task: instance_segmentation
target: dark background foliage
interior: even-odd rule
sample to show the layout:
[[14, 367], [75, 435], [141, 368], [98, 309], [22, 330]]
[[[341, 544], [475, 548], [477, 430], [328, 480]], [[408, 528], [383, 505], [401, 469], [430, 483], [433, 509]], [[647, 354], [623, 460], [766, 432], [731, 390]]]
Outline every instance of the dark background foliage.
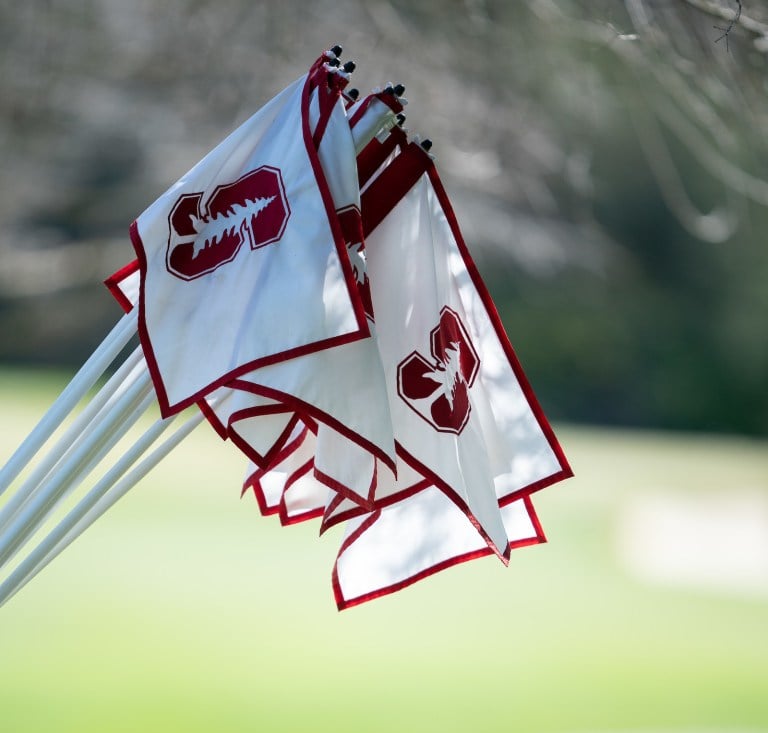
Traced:
[[739, 20], [722, 39], [739, 5], [725, 0], [527, 0], [385, 0], [258, 3], [245, 1], [54, 0], [4, 1], [0, 10], [0, 364], [73, 366], [83, 361], [119, 315], [100, 280], [133, 257], [126, 230], [133, 218], [223, 136], [307, 67], [323, 48], [338, 42], [359, 65], [353, 82], [364, 91], [387, 80], [402, 80], [407, 86], [409, 129], [435, 140], [435, 153], [467, 239], [494, 296], [515, 348], [550, 418], [575, 421], [759, 434], [768, 434], [767, 251], [763, 239], [768, 217], [766, 64], [768, 9], [763, 2], [744, 2]]

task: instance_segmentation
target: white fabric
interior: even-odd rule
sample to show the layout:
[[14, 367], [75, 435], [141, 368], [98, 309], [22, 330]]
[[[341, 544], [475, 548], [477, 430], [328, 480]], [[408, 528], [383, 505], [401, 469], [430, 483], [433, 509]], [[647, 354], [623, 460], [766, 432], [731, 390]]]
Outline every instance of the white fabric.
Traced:
[[[368, 238], [368, 262], [379, 344], [385, 366], [396, 439], [408, 464], [442, 486], [433, 485], [377, 511], [350, 519], [336, 566], [335, 589], [340, 606], [395, 590], [445, 566], [492, 549], [502, 556], [517, 542], [537, 540], [538, 532], [529, 513], [530, 504], [520, 499], [499, 507], [516, 492], [567, 475], [545, 432], [545, 427], [519, 381], [487, 307], [473, 280], [455, 233], [429, 177], [425, 174]], [[459, 414], [461, 392], [467, 397], [465, 420], [436, 419], [430, 409], [440, 397]], [[410, 380], [425, 393], [409, 400], [404, 384], [403, 364], [412, 364], [423, 377]], [[435, 339], [450, 340], [451, 334], [460, 333], [457, 342], [441, 350]], [[462, 364], [475, 364], [469, 375]], [[396, 483], [391, 493], [405, 488]]]
[[[356, 120], [353, 129], [357, 150], [359, 151], [378, 134], [383, 130], [387, 130], [396, 124], [396, 112], [379, 98], [382, 93], [374, 93], [352, 106], [347, 112], [350, 119], [354, 116], [360, 106], [366, 106], [363, 112]], [[398, 102], [396, 108], [402, 109]]]
[[280, 518], [283, 523], [291, 523], [318, 516], [322, 513], [326, 501], [329, 495], [333, 493], [313, 476], [311, 465], [305, 465], [303, 471], [294, 473], [291, 479], [287, 482], [281, 498], [280, 509]]
[[[448, 486], [457, 500], [465, 504], [500, 555], [506, 547], [507, 541], [495, 494], [490, 466], [479, 424], [471, 419], [460, 435], [436, 430], [398, 395], [398, 365], [411, 354], [417, 353], [431, 360], [430, 334], [440, 323], [442, 309], [446, 306], [463, 309], [456, 279], [452, 270], [450, 233], [440, 226], [440, 216], [433, 206], [428, 181], [423, 177], [368, 238], [369, 270], [374, 307], [378, 315], [377, 327], [380, 349], [385, 367], [391, 408], [397, 441]], [[447, 370], [437, 377], [450, 377]]]
[[[489, 510], [487, 531], [498, 526], [491, 510], [497, 499], [558, 474], [563, 469], [545, 431], [508, 358], [488, 310], [471, 277], [456, 238], [429, 177], [425, 174], [369, 238], [369, 270], [375, 309], [382, 312], [377, 321], [380, 348], [387, 371], [387, 379], [397, 440], [417, 459], [445, 480], [471, 507], [477, 507], [479, 520]], [[470, 407], [467, 425], [459, 434], [437, 431], [398, 394], [398, 365], [414, 351], [428, 361], [433, 361], [429, 339], [446, 307], [458, 316], [479, 359], [478, 371], [468, 391]], [[451, 365], [447, 364], [436, 376], [450, 377]]]
[[[302, 410], [295, 400], [306, 406], [318, 421], [317, 462], [325, 475], [361, 497], [368, 491], [376, 460], [370, 448], [374, 449], [394, 463], [394, 443], [383, 369], [374, 338], [367, 338], [258, 369], [242, 377], [241, 381], [286, 395], [286, 404]], [[338, 100], [317, 150], [337, 209], [359, 208], [359, 194], [354, 154], [354, 144], [342, 101]], [[344, 427], [344, 438], [335, 428]], [[356, 438], [365, 448], [354, 444]]]
[[311, 459], [314, 453], [314, 435], [302, 425], [298, 425], [294, 429], [280, 458], [271, 466], [269, 472], [261, 469], [251, 462], [248, 466], [244, 489], [252, 488], [264, 513], [269, 514], [278, 512], [287, 481]]
[[[334, 588], [341, 608], [395, 590], [453, 563], [492, 552], [504, 557], [513, 545], [543, 541], [529, 498], [512, 500], [513, 496], [568, 475], [548, 436], [545, 422], [518, 379], [506, 339], [478, 291], [458, 232], [446, 212], [450, 206], [425, 173], [369, 237], [364, 252], [351, 251], [359, 281], [367, 272], [376, 320], [371, 337], [260, 367], [239, 377], [237, 384], [254, 390], [235, 389], [227, 408], [214, 408], [217, 418], [254, 454], [262, 457], [284, 442], [267, 470], [249, 466], [249, 480], [265, 513], [279, 513], [284, 524], [324, 514], [323, 528], [348, 518], [345, 536], [334, 570]], [[340, 99], [319, 145], [318, 155], [337, 211], [361, 206], [354, 155], [355, 139], [375, 126], [373, 118], [382, 116], [382, 102], [370, 106], [352, 134]], [[316, 435], [299, 422], [286, 442], [285, 434], [293, 419], [304, 414], [317, 420]], [[395, 460], [394, 439], [398, 441], [397, 477], [371, 450]], [[241, 417], [250, 410], [283, 407], [284, 413]], [[310, 119], [316, 124], [320, 113], [315, 92], [310, 99]], [[231, 383], [210, 396], [231, 390]], [[123, 292], [131, 292], [130, 277]]]
[[[347, 518], [346, 534], [334, 570], [334, 588], [341, 608], [391, 592], [455, 563], [494, 551], [505, 557], [513, 546], [542, 541], [529, 499], [509, 500], [512, 494], [564, 475], [564, 467], [550, 444], [543, 423], [521, 385], [488, 309], [471, 277], [464, 254], [429, 177], [425, 174], [368, 239], [368, 262], [377, 326], [378, 344], [387, 375], [387, 388], [397, 441], [401, 447], [397, 478], [378, 465], [374, 511], [363, 509], [367, 483], [363, 479], [357, 486], [358, 496], [333, 494], [312, 478], [307, 468], [296, 476], [297, 457], [260, 481], [276, 503], [280, 499], [281, 520], [292, 521], [317, 516], [325, 502], [324, 528]], [[466, 419], [443, 426], [430, 424], [430, 407], [437, 397], [459, 392], [465, 387], [468, 405]], [[436, 387], [423, 398], [407, 400], [402, 396], [403, 365], [411, 360]], [[343, 439], [334, 433], [330, 442], [319, 434], [313, 449], [316, 469], [319, 455], [345, 454]], [[461, 372], [467, 349], [476, 360], [469, 384], [456, 386], [455, 375]], [[352, 459], [342, 466], [347, 486], [367, 475]]]
[[260, 462], [264, 460], [278, 448], [284, 439], [294, 417], [292, 413], [279, 413], [277, 414], [268, 414], [239, 419], [230, 426], [230, 435], [234, 437], [251, 460], [256, 456]]
[[[345, 276], [321, 192], [304, 140], [301, 108], [304, 78], [292, 84], [219, 145], [138, 218], [136, 224], [148, 265], [143, 289], [147, 333], [170, 409], [207, 389], [223, 377], [258, 360], [283, 354], [292, 349], [318, 348], [318, 342], [345, 335], [351, 338], [362, 329], [354, 308], [355, 297]], [[217, 187], [234, 182], [263, 166], [280, 169], [286, 203], [282, 206], [291, 210], [278, 241], [252, 250], [246, 240], [232, 260], [201, 276], [186, 280], [169, 272], [169, 218], [182, 195], [202, 192], [200, 207], [220, 193]], [[248, 240], [237, 216], [224, 213], [225, 225], [212, 216], [206, 224], [202, 215], [194, 227], [201, 232], [192, 245], [200, 258], [217, 246], [205, 238], [235, 221], [236, 229]], [[240, 217], [251, 224], [281, 202], [277, 191], [275, 196], [244, 203], [241, 209], [255, 217]], [[337, 153], [352, 158], [345, 165], [355, 165], [352, 145]]]
[[140, 271], [137, 269], [113, 284], [120, 290], [126, 300], [134, 306], [138, 303], [140, 291]]
[[[296, 363], [285, 369], [282, 363], [261, 368], [243, 377], [245, 381], [280, 392], [307, 403], [347, 428], [347, 433], [359, 434], [365, 442], [373, 445], [394, 462], [394, 446], [382, 369], [375, 343], [372, 339], [365, 339], [323, 353], [299, 357]], [[339, 99], [329, 120], [318, 149], [318, 158], [326, 174], [327, 183], [337, 209], [360, 209], [354, 150], [356, 139], [347, 122], [343, 102]], [[236, 396], [212, 409], [220, 423], [250, 446], [250, 454], [265, 455], [275, 446], [270, 441], [280, 437], [292, 414], [231, 418], [234, 413], [283, 404], [279, 398], [272, 399], [236, 389]], [[367, 492], [375, 466], [375, 457], [351, 443], [327, 426], [321, 424], [321, 464], [323, 473], [355, 493], [364, 485]], [[376, 124], [390, 112], [381, 102], [368, 107], [355, 129]], [[120, 280], [118, 286], [132, 303], [136, 302], [138, 291], [138, 274]], [[310, 97], [309, 110], [311, 131], [318, 122], [318, 90], [314, 89]], [[350, 460], [338, 447], [341, 441], [349, 444], [350, 459], [361, 467], [359, 475], [349, 471]], [[362, 280], [365, 275], [365, 261], [355, 249], [356, 276]], [[214, 406], [218, 397], [230, 388], [228, 384], [205, 397]], [[347, 378], [339, 381], [338, 374], [357, 375], [352, 384]], [[334, 446], [333, 450], [325, 453], [325, 446]], [[359, 410], [359, 404], [366, 404], [367, 410]], [[297, 407], [291, 402], [287, 409]], [[341, 394], [338, 386], [346, 387]]]
[[[335, 588], [338, 604], [343, 607], [393, 591], [452, 564], [489, 553], [487, 544], [467, 521], [462, 511], [442, 492], [433, 486], [408, 499], [369, 515], [348, 521], [344, 541], [335, 566]], [[537, 530], [529, 514], [526, 502], [520, 499], [503, 508], [502, 517], [510, 542], [539, 541]]]
[[[426, 482], [423, 476], [401, 460], [397, 461], [397, 476], [395, 477], [389, 468], [378, 462], [376, 468], [377, 472], [375, 494], [375, 501], [378, 506], [397, 501], [396, 493], [401, 498], [425, 487]], [[327, 506], [323, 518], [323, 527], [327, 528], [352, 517], [358, 517], [371, 512], [365, 510], [359, 501], [339, 496], [331, 501]]]

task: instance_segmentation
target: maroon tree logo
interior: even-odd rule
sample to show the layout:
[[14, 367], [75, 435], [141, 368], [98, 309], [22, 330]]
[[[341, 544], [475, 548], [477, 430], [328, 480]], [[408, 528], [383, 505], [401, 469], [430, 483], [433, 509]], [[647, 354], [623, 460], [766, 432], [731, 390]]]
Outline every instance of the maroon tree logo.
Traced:
[[336, 211], [340, 223], [357, 288], [367, 318], [374, 322], [374, 317], [370, 285], [366, 267], [366, 257], [361, 213], [357, 206], [352, 205]]
[[168, 272], [184, 280], [191, 280], [209, 273], [234, 259], [245, 241], [254, 250], [278, 241], [284, 233], [290, 211], [279, 169], [264, 165], [232, 183], [219, 185], [202, 207], [202, 193], [182, 194], [169, 213], [169, 236], [166, 260]]
[[473, 384], [481, 363], [464, 326], [455, 312], [445, 305], [441, 312], [439, 324], [430, 332], [431, 361], [415, 351], [398, 365], [398, 393], [408, 406], [438, 431], [460, 434], [468, 422], [470, 412], [469, 389]]

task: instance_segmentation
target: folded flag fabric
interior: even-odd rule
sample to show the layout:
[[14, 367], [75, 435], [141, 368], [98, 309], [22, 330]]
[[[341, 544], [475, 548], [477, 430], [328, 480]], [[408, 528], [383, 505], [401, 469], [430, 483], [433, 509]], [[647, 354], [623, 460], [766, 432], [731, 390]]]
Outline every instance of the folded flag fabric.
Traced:
[[[410, 498], [348, 521], [344, 537], [333, 569], [332, 580], [336, 603], [340, 610], [392, 593], [459, 563], [486, 556], [492, 553], [486, 541], [467, 521], [448, 496], [434, 485], [429, 485]], [[508, 541], [508, 550], [544, 542], [545, 538], [529, 496], [503, 506], [501, 513]]]
[[[348, 257], [339, 219], [308, 128], [309, 75], [294, 82], [227, 138], [137, 218], [130, 230], [141, 273], [139, 330], [163, 415], [176, 413], [232, 379], [256, 368], [367, 337], [369, 330]], [[338, 167], [355, 170], [354, 149], [336, 149]]]
[[[136, 310], [143, 357], [136, 391], [152, 382], [164, 418], [195, 404], [221, 438], [229, 440], [248, 461], [243, 493], [253, 490], [262, 514], [277, 514], [284, 525], [319, 518], [321, 533], [346, 522], [331, 579], [338, 608], [346, 608], [400, 589], [458, 562], [493, 554], [506, 563], [513, 548], [545, 541], [531, 494], [572, 475], [567, 460], [527, 380], [466, 245], [432, 157], [402, 129], [402, 87], [389, 85], [361, 99], [345, 89], [353, 65], [340, 66], [337, 48], [324, 52], [305, 75], [291, 84], [214, 149], [136, 219], [130, 231], [137, 258], [105, 281], [125, 311]], [[7, 588], [10, 594], [25, 580], [20, 575]], [[34, 573], [44, 557], [28, 561]]]
[[[333, 585], [341, 608], [392, 591], [456, 562], [492, 552], [506, 560], [512, 548], [544, 539], [528, 495], [571, 475], [570, 467], [530, 387], [464, 241], [434, 163], [419, 145], [407, 144], [366, 190], [362, 201], [364, 217], [374, 229], [366, 233], [369, 271], [379, 347], [385, 365], [400, 468], [404, 463], [426, 480], [425, 488], [395, 485], [389, 497], [378, 495], [383, 510], [355, 520], [349, 529], [337, 562]], [[403, 521], [410, 528], [405, 539], [385, 528]], [[385, 198], [390, 202], [386, 214], [374, 211]], [[369, 574], [361, 571], [367, 567], [377, 569]], [[391, 540], [390, 552], [382, 549]]]
[[[356, 163], [351, 167], [339, 167], [337, 151], [352, 144], [357, 150], [380, 129], [394, 122], [394, 114], [402, 109], [395, 94], [371, 94], [347, 111], [340, 96], [331, 107], [330, 96], [318, 83], [318, 93], [312, 97], [310, 111], [318, 109], [310, 123], [319, 158], [335, 203], [359, 293], [373, 338], [354, 342], [255, 371], [229, 384], [233, 388], [263, 397], [267, 396], [295, 409], [297, 415], [311, 416], [318, 424], [312, 473], [320, 482], [366, 507], [370, 507], [379, 474], [384, 471], [394, 472], [394, 443], [383, 371], [375, 337], [375, 327], [365, 262], [365, 248], [360, 210], [360, 195]], [[231, 426], [232, 434], [240, 429], [240, 422]], [[323, 115], [321, 103], [314, 103], [319, 97], [327, 109]]]
[[[319, 516], [325, 501], [323, 528], [347, 519], [348, 525], [334, 571], [334, 591], [340, 609], [392, 592], [458, 562], [493, 553], [506, 560], [511, 549], [543, 541], [544, 535], [530, 500], [531, 493], [571, 475], [570, 467], [527, 381], [466, 246], [433, 162], [420, 146], [408, 144], [404, 134], [396, 130], [366, 157], [379, 171], [362, 196], [373, 306], [377, 315], [377, 343], [385, 365], [398, 454], [396, 480], [379, 480], [369, 512], [340, 495], [330, 497], [320, 490], [311, 492], [306, 474], [302, 474], [303, 510], [291, 517], [278, 490], [271, 500], [285, 523]], [[286, 498], [294, 484], [282, 465], [272, 475], [268, 469], [252, 472], [246, 484], [253, 487], [262, 509], [268, 504], [263, 486], [281, 475], [287, 477], [282, 486]], [[392, 527], [408, 527], [403, 536]], [[290, 452], [283, 459], [291, 464]]]
[[[199, 404], [220, 436], [231, 439], [255, 464], [264, 466], [280, 447], [299, 416], [318, 422], [319, 436], [313, 475], [328, 486], [368, 507], [379, 466], [393, 473], [395, 462], [394, 443], [382, 367], [375, 339], [367, 338], [285, 359], [245, 374], [202, 396]], [[369, 95], [355, 113], [354, 122], [348, 121], [337, 75], [330, 75], [334, 83], [326, 88], [322, 82], [329, 74], [322, 66], [316, 66], [307, 78], [309, 119], [308, 126], [338, 218], [354, 277], [355, 286], [368, 321], [369, 331], [373, 326], [368, 283], [365, 267], [355, 147], [360, 145], [401, 109], [394, 94]], [[141, 287], [136, 288], [135, 268], [128, 266], [110, 278], [108, 284], [123, 304], [131, 307]], [[235, 392], [231, 400], [221, 401], [223, 390]]]

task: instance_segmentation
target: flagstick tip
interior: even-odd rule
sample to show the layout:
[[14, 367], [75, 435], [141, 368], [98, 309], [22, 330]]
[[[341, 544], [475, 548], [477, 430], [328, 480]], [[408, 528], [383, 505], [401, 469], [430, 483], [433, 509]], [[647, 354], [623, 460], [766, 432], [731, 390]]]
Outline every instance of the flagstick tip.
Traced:
[[401, 83], [394, 84], [388, 83], [383, 90], [383, 93], [400, 97], [404, 94], [405, 90], [405, 86]]
[[343, 50], [341, 46], [337, 44], [330, 48], [329, 50], [334, 56], [338, 58], [342, 55]]
[[343, 70], [347, 73], [353, 73], [356, 68], [356, 63], [353, 61], [347, 61], [343, 66]]
[[347, 96], [353, 100], [354, 101], [356, 101], [359, 97], [360, 93], [359, 89], [355, 88], [351, 88], [347, 93]]

